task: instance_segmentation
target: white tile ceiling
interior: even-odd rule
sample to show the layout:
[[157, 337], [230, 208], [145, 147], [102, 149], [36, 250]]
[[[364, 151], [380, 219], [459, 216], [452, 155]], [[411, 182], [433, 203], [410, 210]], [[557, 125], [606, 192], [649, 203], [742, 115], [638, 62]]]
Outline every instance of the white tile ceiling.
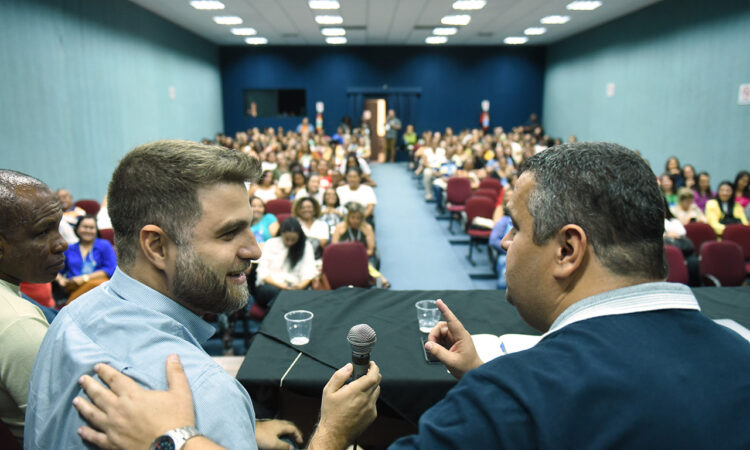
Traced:
[[296, 46], [325, 45], [325, 39], [320, 32], [321, 26], [315, 23], [314, 16], [320, 14], [338, 14], [343, 16], [348, 45], [425, 45], [425, 38], [431, 34], [433, 27], [440, 26], [440, 19], [447, 14], [470, 14], [472, 19], [469, 25], [460, 28], [456, 35], [449, 37], [447, 45], [503, 45], [503, 39], [508, 36], [521, 36], [527, 27], [540, 26], [540, 19], [546, 15], [562, 14], [571, 16], [571, 20], [565, 25], [546, 25], [547, 33], [540, 36], [530, 36], [528, 45], [544, 45], [552, 43], [636, 11], [662, 0], [603, 0], [603, 5], [594, 11], [568, 11], [565, 6], [572, 0], [488, 0], [483, 10], [467, 12], [454, 11], [451, 6], [454, 0], [340, 0], [341, 8], [337, 11], [314, 11], [309, 8], [306, 0], [221, 0], [227, 7], [219, 11], [196, 10], [189, 5], [189, 0], [129, 0], [134, 3], [214, 43], [221, 45], [246, 45], [243, 37], [231, 35], [229, 26], [218, 25], [211, 19], [216, 15], [239, 15], [244, 21], [241, 27], [254, 27], [259, 35], [268, 38], [270, 45], [292, 45]]

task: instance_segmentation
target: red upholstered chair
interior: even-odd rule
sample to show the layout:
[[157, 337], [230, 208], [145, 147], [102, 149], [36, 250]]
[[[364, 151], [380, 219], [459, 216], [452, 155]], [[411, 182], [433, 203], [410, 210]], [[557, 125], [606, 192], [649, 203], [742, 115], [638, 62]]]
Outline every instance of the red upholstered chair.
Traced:
[[[499, 193], [492, 189], [488, 188], [489, 189], [478, 188], [477, 190], [473, 192], [472, 196], [483, 196], [493, 201], [493, 206], [497, 201], [497, 199], [499, 195]], [[487, 217], [492, 217], [492, 213], [491, 215]]]
[[449, 226], [449, 231], [453, 233], [452, 227], [453, 219], [459, 214], [465, 210], [465, 204], [466, 202], [472, 194], [471, 184], [469, 179], [464, 177], [452, 177], [447, 180], [446, 196], [447, 206], [446, 208], [449, 212], [450, 217]]
[[76, 201], [74, 205], [75, 206], [79, 207], [85, 210], [88, 215], [95, 215], [99, 212], [100, 208], [100, 204], [95, 200], [87, 199]]
[[292, 216], [291, 213], [277, 213], [275, 215], [279, 224], [279, 225], [285, 221], [288, 218]]
[[665, 252], [669, 270], [669, 275], [667, 279], [668, 282], [687, 284], [689, 283], [689, 277], [687, 267], [682, 252], [678, 247], [670, 245], [665, 245]]
[[707, 280], [716, 286], [738, 286], [742, 285], [746, 277], [746, 272], [742, 248], [734, 242], [728, 241], [712, 241], [703, 243], [700, 253], [700, 273], [702, 278]]
[[739, 224], [730, 224], [732, 225], [727, 225], [722, 236], [724, 241], [729, 241], [737, 243], [743, 250], [743, 254], [745, 262], [745, 269], [747, 274], [750, 275], [750, 226]]
[[99, 232], [102, 239], [106, 239], [107, 240], [114, 246], [114, 230], [110, 228], [105, 228], [107, 229], [100, 229]]
[[491, 189], [495, 191], [497, 197], [502, 190], [502, 184], [500, 180], [496, 178], [490, 177], [486, 177], [479, 183], [478, 189]]
[[342, 286], [351, 286], [367, 288], [371, 286], [371, 279], [368, 268], [368, 258], [366, 250], [364, 246], [361, 242], [342, 242], [340, 243], [330, 244], [324, 249], [322, 270], [326, 277], [332, 290]]
[[[470, 237], [468, 259], [472, 266], [476, 265], [472, 258], [472, 254], [474, 246], [483, 243], [487, 245], [491, 231], [490, 229], [476, 229], [471, 227], [472, 222], [475, 217], [491, 218], [495, 207], [495, 201], [487, 197], [480, 195], [473, 195], [466, 203], [466, 207], [465, 211], [467, 216], [467, 220], [465, 230]], [[489, 250], [487, 250], [491, 266], [493, 263]]]
[[[292, 202], [287, 199], [275, 199], [269, 200], [266, 204], [266, 213], [274, 214], [278, 218], [279, 213], [291, 214], [292, 206]], [[281, 220], [278, 221], [281, 222]]]
[[715, 232], [711, 226], [705, 223], [699, 222], [692, 222], [685, 225], [687, 237], [693, 242], [696, 253], [700, 253], [701, 246], [704, 242], [717, 240]]

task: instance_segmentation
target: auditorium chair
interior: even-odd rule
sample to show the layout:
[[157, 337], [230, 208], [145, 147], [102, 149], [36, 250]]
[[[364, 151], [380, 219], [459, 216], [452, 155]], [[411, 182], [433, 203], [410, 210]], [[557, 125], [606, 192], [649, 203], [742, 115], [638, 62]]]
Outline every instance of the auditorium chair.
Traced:
[[326, 277], [332, 290], [342, 286], [352, 286], [366, 288], [370, 287], [372, 283], [368, 268], [368, 258], [366, 249], [361, 242], [343, 242], [330, 244], [324, 249], [322, 271]]
[[670, 245], [665, 245], [665, 252], [669, 270], [669, 275], [667, 279], [668, 282], [681, 283], [687, 285], [689, 284], [689, 277], [686, 263], [681, 250], [678, 247]]
[[734, 242], [728, 241], [710, 241], [703, 244], [700, 251], [700, 274], [702, 279], [708, 281], [715, 286], [739, 286], [744, 283], [746, 276], [745, 265], [742, 248]]
[[[476, 264], [472, 258], [473, 247], [483, 243], [487, 246], [491, 232], [491, 229], [478, 228], [472, 227], [472, 222], [475, 217], [491, 218], [495, 207], [495, 201], [485, 196], [475, 194], [467, 200], [465, 211], [467, 218], [465, 229], [470, 238], [469, 245], [469, 251], [467, 259], [473, 267]], [[491, 267], [494, 263], [491, 258], [491, 253], [488, 249], [487, 251]]]
[[[484, 188], [479, 188], [473, 192], [472, 196], [483, 196], [493, 201], [493, 206], [497, 201], [498, 195], [499, 197], [499, 192], [497, 192], [493, 189], [489, 188], [483, 189]], [[489, 218], [491, 218], [493, 214], [490, 214]]]
[[275, 215], [279, 224], [283, 223], [285, 220], [292, 216], [292, 214], [290, 213], [277, 213]]
[[278, 219], [279, 214], [291, 214], [292, 206], [292, 202], [287, 199], [272, 199], [267, 202], [265, 206], [266, 208], [266, 212], [275, 215], [280, 222], [282, 221]]
[[750, 276], [750, 226], [739, 224], [726, 225], [723, 235], [723, 240], [737, 243], [743, 250], [743, 255], [745, 262], [745, 266], [746, 274]]
[[716, 240], [716, 234], [712, 227], [706, 223], [698, 222], [691, 222], [685, 225], [687, 237], [693, 242], [696, 254], [700, 254], [700, 249], [703, 243]]
[[500, 180], [496, 178], [492, 177], [486, 177], [479, 183], [478, 189], [491, 189], [496, 192], [496, 196], [499, 195], [502, 190], [502, 184]]
[[106, 229], [101, 229], [99, 230], [100, 238], [104, 239], [108, 241], [114, 246], [114, 230], [110, 228], [104, 228]]
[[95, 200], [87, 199], [83, 199], [75, 202], [74, 206], [79, 207], [85, 210], [87, 215], [91, 215], [96, 216], [100, 209], [100, 204]]
[[449, 231], [453, 234], [452, 226], [454, 218], [465, 210], [465, 202], [473, 195], [469, 178], [461, 177], [452, 177], [447, 180], [446, 197], [447, 205], [446, 209], [448, 210], [450, 218], [449, 223]]

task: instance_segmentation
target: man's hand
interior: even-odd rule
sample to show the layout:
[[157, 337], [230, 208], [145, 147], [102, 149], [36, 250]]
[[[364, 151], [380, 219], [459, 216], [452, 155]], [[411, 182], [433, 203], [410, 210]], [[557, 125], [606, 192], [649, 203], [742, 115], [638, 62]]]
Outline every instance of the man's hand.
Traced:
[[299, 447], [303, 442], [303, 437], [301, 431], [291, 422], [284, 420], [263, 420], [261, 421], [256, 421], [255, 434], [257, 445], [260, 450], [292, 450], [294, 447], [290, 444], [281, 440], [280, 437], [287, 436], [291, 438], [295, 441]]
[[380, 385], [381, 377], [378, 366], [371, 361], [367, 374], [349, 384], [345, 384], [352, 374], [353, 368], [351, 363], [336, 371], [324, 388], [321, 409], [321, 418], [316, 431], [309, 443], [308, 450], [343, 450], [349, 444], [374, 421], [377, 416], [376, 402], [380, 392]]
[[429, 334], [425, 349], [441, 361], [455, 378], [459, 379], [468, 371], [481, 365], [482, 362], [477, 353], [471, 336], [443, 301], [437, 300], [437, 306], [446, 320], [437, 324]]
[[97, 364], [93, 370], [111, 390], [87, 375], [82, 376], [79, 382], [92, 402], [77, 396], [72, 402], [81, 415], [93, 428], [86, 426], [79, 428], [78, 433], [83, 439], [101, 448], [108, 449], [118, 449], [149, 448], [154, 439], [169, 430], [176, 428], [195, 425], [192, 396], [189, 385], [182, 366], [177, 355], [169, 355], [166, 364], [166, 375], [169, 391], [149, 391], [142, 388], [130, 378], [105, 364]]

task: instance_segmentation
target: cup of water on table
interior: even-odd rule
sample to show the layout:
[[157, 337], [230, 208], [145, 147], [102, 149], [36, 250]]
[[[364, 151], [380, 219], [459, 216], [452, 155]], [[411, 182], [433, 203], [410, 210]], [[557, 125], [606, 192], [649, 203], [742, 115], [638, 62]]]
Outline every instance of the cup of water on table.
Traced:
[[415, 303], [417, 314], [419, 329], [422, 333], [429, 333], [437, 324], [441, 318], [441, 314], [436, 304], [436, 300], [421, 300]]
[[312, 322], [314, 315], [312, 312], [304, 310], [296, 310], [288, 312], [284, 315], [291, 344], [299, 346], [307, 344], [309, 342], [311, 330]]

